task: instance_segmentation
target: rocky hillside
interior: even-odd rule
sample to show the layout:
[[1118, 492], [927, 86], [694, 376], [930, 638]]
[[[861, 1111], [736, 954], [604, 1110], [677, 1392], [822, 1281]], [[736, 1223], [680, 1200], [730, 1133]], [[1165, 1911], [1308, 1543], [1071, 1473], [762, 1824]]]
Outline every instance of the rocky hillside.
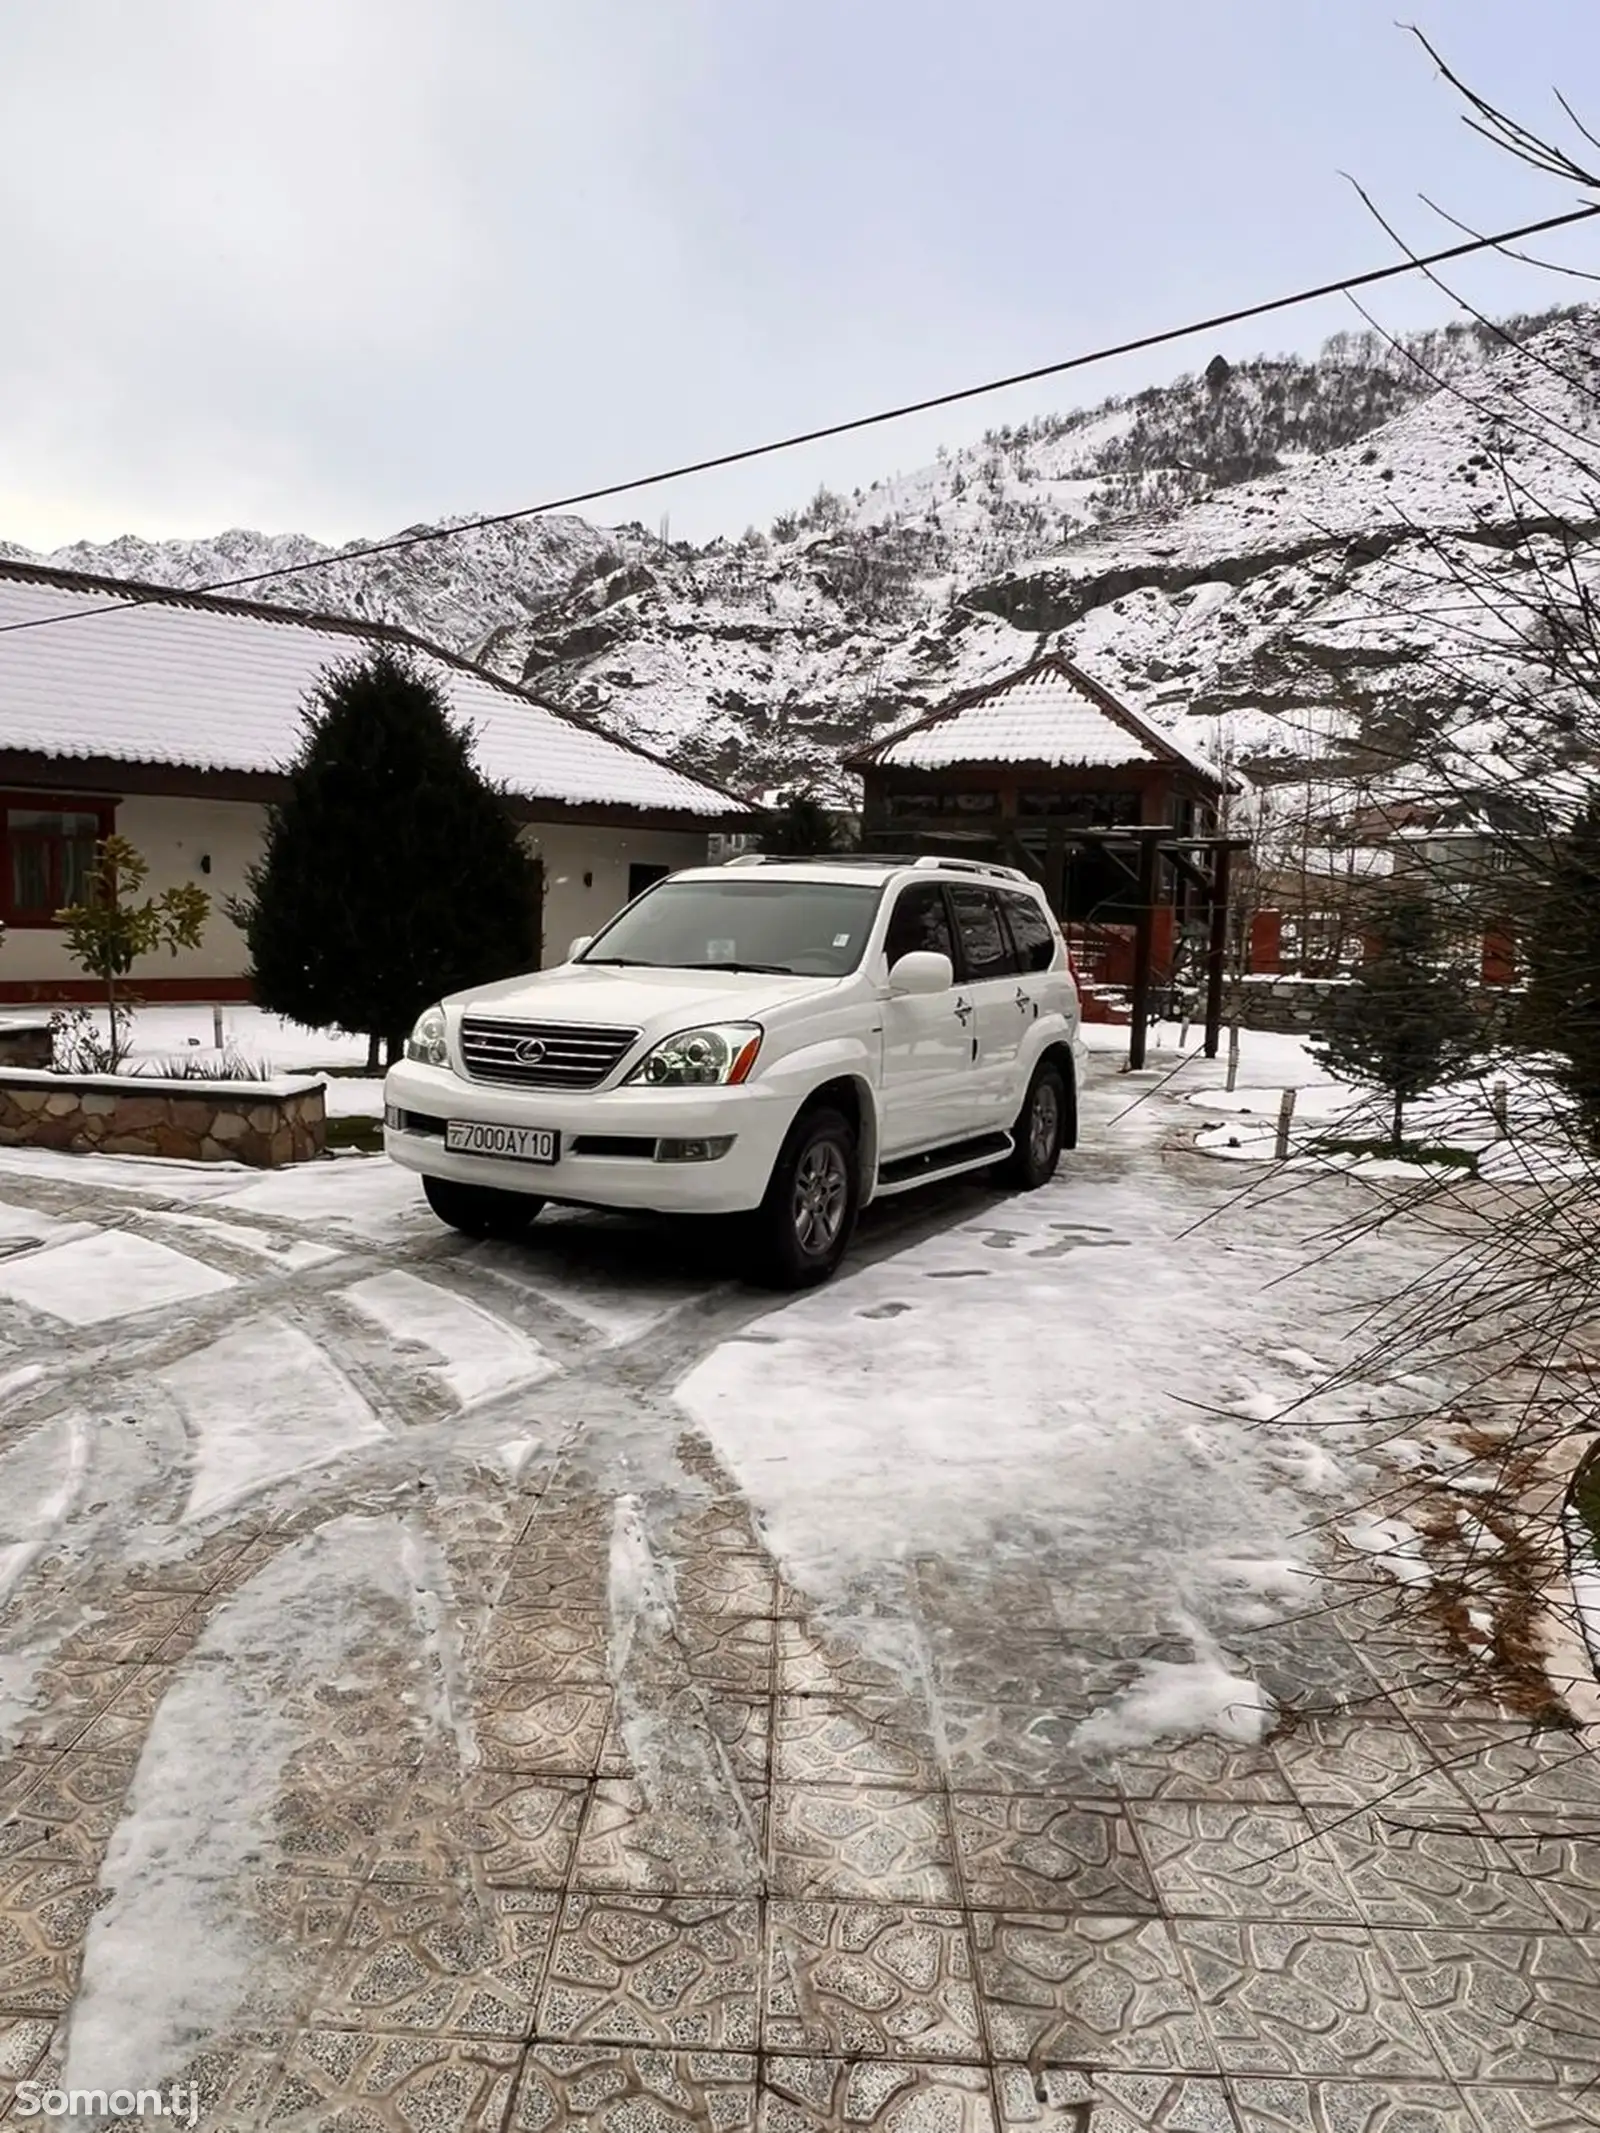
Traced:
[[1018, 662], [1048, 630], [1107, 681], [1246, 766], [1286, 775], [1331, 746], [1388, 761], [1473, 696], [1448, 625], [1433, 617], [1451, 543], [1478, 561], [1504, 555], [1507, 455], [1527, 493], [1582, 514], [1590, 508], [1562, 457], [1563, 434], [1590, 426], [1583, 384], [1593, 375], [1596, 313], [1564, 310], [1491, 328], [1454, 327], [1391, 346], [1374, 335], [1337, 337], [1314, 359], [1215, 360], [1199, 375], [1086, 410], [992, 431], [924, 469], [843, 498], [824, 491], [770, 528], [702, 545], [661, 543], [638, 525], [603, 531], [574, 518], [539, 521], [355, 563], [298, 538], [231, 534], [212, 542], [79, 546], [47, 560], [127, 576], [194, 585], [322, 555], [329, 565], [259, 595], [392, 620], [475, 656], [567, 708], [746, 790], [806, 782], [841, 795], [839, 753], [965, 685]]
[[321, 566], [281, 580], [238, 587], [238, 597], [396, 623], [451, 649], [471, 652], [494, 629], [536, 610], [598, 556], [614, 546], [617, 538], [577, 516], [564, 515], [484, 530], [382, 556], [346, 561], [343, 552], [297, 534], [273, 535], [237, 530], [199, 541], [148, 541], [132, 535], [107, 543], [78, 542], [43, 555], [0, 540], [0, 557], [153, 584], [192, 587], [224, 585], [271, 571], [314, 563]]

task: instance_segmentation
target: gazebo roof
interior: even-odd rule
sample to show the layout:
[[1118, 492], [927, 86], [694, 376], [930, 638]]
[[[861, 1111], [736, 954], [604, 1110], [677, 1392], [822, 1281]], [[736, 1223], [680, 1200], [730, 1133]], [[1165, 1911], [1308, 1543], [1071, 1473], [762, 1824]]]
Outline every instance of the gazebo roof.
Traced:
[[1231, 788], [1231, 781], [1216, 765], [1174, 739], [1146, 715], [1121, 701], [1058, 652], [1050, 651], [1010, 675], [961, 696], [846, 759], [848, 769], [938, 770], [966, 763], [1009, 763], [1043, 767], [1105, 769], [1170, 764], [1217, 793]]

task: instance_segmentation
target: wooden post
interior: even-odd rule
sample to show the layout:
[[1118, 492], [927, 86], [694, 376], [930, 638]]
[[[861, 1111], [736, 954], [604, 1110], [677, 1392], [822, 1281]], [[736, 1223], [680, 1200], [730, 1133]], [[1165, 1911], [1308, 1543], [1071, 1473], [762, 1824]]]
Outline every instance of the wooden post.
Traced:
[[1065, 922], [1065, 849], [1063, 836], [1059, 828], [1051, 827], [1046, 833], [1044, 860], [1044, 886], [1050, 907], [1058, 921]]
[[213, 1026], [214, 1048], [220, 1052], [224, 1049], [223, 1018], [223, 1012], [220, 1005], [213, 1005]]
[[1287, 1159], [1289, 1149], [1290, 1129], [1295, 1106], [1296, 1090], [1292, 1086], [1283, 1090], [1278, 1114], [1275, 1144], [1275, 1160], [1282, 1162]]
[[1226, 963], [1228, 906], [1231, 851], [1225, 843], [1216, 847], [1210, 896], [1210, 923], [1207, 959], [1206, 1029], [1204, 1053], [1207, 1058], [1215, 1058], [1219, 1048]]
[[1225, 1088], [1231, 1093], [1236, 1087], [1240, 1052], [1240, 1026], [1236, 1016], [1229, 1027], [1228, 1060]]
[[1128, 1063], [1130, 1070], [1141, 1070], [1145, 1064], [1149, 1010], [1154, 902], [1158, 865], [1159, 834], [1143, 834], [1139, 840], [1137, 915], [1132, 986], [1130, 1042]]

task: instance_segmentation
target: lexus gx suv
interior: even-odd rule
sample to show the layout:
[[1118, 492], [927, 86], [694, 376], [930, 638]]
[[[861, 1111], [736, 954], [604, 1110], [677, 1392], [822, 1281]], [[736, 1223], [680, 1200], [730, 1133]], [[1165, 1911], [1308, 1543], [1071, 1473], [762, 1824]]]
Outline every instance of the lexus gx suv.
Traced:
[[683, 871], [655, 883], [559, 966], [453, 995], [422, 1014], [385, 1082], [385, 1149], [420, 1175], [433, 1212], [469, 1236], [515, 1235], [548, 1204], [744, 1218], [758, 1278], [775, 1287], [806, 1288], [830, 1277], [846, 1250], [859, 1209], [874, 1199], [961, 1174], [991, 1169], [1006, 1186], [1031, 1191], [1053, 1177], [1061, 1150], [1076, 1145], [1082, 1054], [1077, 991], [1062, 937], [1041, 891], [1019, 870], [957, 859], [745, 858]]

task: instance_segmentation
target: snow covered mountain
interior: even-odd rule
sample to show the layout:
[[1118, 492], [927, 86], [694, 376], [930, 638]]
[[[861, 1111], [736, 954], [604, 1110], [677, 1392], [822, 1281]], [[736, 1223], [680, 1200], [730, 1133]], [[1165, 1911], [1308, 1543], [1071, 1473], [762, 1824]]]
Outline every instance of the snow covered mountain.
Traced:
[[395, 621], [469, 654], [594, 722], [748, 791], [802, 783], [843, 796], [839, 754], [952, 692], [1020, 662], [1046, 630], [1109, 684], [1243, 766], [1286, 774], [1335, 745], [1384, 762], [1461, 712], [1485, 670], [1481, 646], [1462, 670], [1457, 625], [1436, 618], [1451, 544], [1495, 568], [1517, 491], [1584, 518], [1590, 507], [1565, 452], [1591, 426], [1598, 313], [1572, 310], [1385, 341], [1373, 334], [1336, 337], [1316, 359], [1214, 360], [1202, 374], [1090, 409], [997, 430], [917, 471], [842, 498], [823, 491], [770, 529], [705, 544], [665, 543], [635, 525], [603, 531], [578, 518], [545, 519], [353, 562], [300, 537], [232, 533], [208, 542], [81, 544], [45, 559], [61, 566], [193, 586], [323, 557], [327, 567], [254, 589], [259, 597]]
[[[380, 556], [346, 561], [342, 552], [299, 534], [270, 535], [236, 529], [208, 539], [149, 541], [132, 535], [107, 543], [78, 542], [43, 555], [0, 540], [0, 557], [152, 584], [236, 589], [238, 597], [399, 624], [448, 649], [470, 652], [491, 630], [535, 609], [616, 539], [578, 516], [563, 515], [473, 532]], [[238, 585], [234, 581], [311, 564], [294, 576]]]

